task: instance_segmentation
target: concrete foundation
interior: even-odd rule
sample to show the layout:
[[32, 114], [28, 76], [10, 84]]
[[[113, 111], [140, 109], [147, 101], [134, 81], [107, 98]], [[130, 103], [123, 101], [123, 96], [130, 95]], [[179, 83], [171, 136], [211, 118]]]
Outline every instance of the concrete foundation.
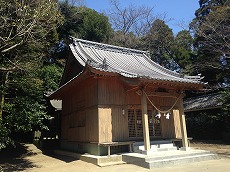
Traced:
[[[62, 140], [61, 140], [60, 144], [60, 148], [63, 150], [74, 152], [82, 154], [87, 153], [93, 155], [100, 156], [104, 156], [108, 155], [108, 148], [103, 146], [99, 146], [98, 144], [90, 143], [71, 142], [70, 141]], [[129, 148], [128, 145], [120, 145], [122, 146], [112, 147], [111, 148], [111, 154], [114, 154], [128, 152]]]
[[146, 168], [150, 169], [155, 168], [165, 167], [194, 162], [209, 160], [218, 159], [218, 155], [208, 152], [209, 151], [197, 150], [184, 151], [176, 150], [178, 151], [155, 152], [155, 154], [147, 155], [136, 153], [131, 153], [123, 154], [122, 156], [122, 160], [127, 163], [133, 164]]

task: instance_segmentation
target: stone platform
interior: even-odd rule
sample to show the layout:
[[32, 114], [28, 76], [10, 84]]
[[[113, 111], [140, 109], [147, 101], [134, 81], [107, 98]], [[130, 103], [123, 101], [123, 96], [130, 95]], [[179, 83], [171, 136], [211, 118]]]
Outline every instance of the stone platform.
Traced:
[[138, 153], [132, 153], [122, 154], [122, 160], [127, 163], [132, 164], [133, 164], [146, 168], [150, 169], [155, 168], [167, 167], [176, 165], [189, 163], [193, 162], [197, 162], [201, 161], [218, 159], [219, 157], [215, 154], [208, 151], [198, 150], [192, 150], [192, 149], [188, 151], [177, 150], [175, 151], [155, 152], [155, 154], [147, 155], [142, 154]]
[[92, 163], [99, 166], [103, 167], [104, 166], [115, 165], [127, 163], [137, 165], [148, 169], [166, 167], [195, 162], [201, 161], [218, 159], [219, 157], [215, 154], [207, 151], [199, 150], [192, 150], [192, 149], [188, 151], [174, 150], [176, 151], [168, 151], [154, 152], [156, 153], [150, 155], [146, 155], [138, 153], [129, 153], [119, 154], [108, 156], [98, 156], [94, 155], [84, 154], [83, 155], [71, 152], [56, 150], [55, 153], [61, 155], [75, 157], [73, 158], [79, 159], [86, 162]]

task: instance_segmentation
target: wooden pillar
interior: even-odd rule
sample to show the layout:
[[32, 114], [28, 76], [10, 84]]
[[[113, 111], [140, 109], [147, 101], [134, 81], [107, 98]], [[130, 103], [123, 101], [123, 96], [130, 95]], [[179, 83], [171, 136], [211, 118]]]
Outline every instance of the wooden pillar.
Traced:
[[185, 118], [184, 110], [183, 105], [183, 95], [181, 95], [179, 101], [179, 110], [180, 122], [181, 130], [182, 140], [182, 144], [186, 151], [186, 148], [188, 148], [188, 145], [187, 132]]
[[150, 144], [149, 129], [148, 121], [147, 108], [147, 101], [146, 96], [142, 90], [141, 100], [142, 110], [142, 117], [143, 131], [144, 143], [145, 151], [151, 150], [150, 149]]

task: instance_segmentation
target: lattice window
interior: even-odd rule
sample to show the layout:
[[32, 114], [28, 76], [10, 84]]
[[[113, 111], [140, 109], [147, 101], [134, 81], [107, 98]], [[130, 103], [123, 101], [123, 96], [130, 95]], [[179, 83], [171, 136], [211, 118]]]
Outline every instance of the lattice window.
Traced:
[[[128, 112], [128, 118], [129, 124], [128, 122], [129, 132], [129, 137], [143, 137], [143, 132], [142, 115], [142, 111], [139, 109], [129, 109]], [[148, 115], [149, 129], [149, 134], [150, 136], [159, 137], [161, 136], [161, 126], [160, 119], [156, 118], [154, 114], [154, 110], [149, 110], [147, 111]]]
[[149, 130], [149, 132], [150, 136], [154, 136], [159, 137], [161, 136], [161, 126], [160, 119], [156, 118], [154, 112], [155, 111], [149, 110], [148, 113]]
[[136, 111], [136, 137], [142, 137], [143, 136], [143, 132], [142, 117], [142, 111], [138, 109]]
[[128, 123], [129, 133], [129, 137], [136, 137], [135, 122], [135, 120], [134, 109], [129, 109], [128, 112]]

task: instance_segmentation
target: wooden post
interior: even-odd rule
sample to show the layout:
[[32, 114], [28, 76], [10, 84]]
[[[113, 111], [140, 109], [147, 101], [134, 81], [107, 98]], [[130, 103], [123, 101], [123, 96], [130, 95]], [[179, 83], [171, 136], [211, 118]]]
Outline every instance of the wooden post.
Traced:
[[147, 108], [147, 103], [146, 96], [142, 90], [141, 100], [142, 110], [142, 119], [143, 129], [144, 145], [146, 151], [150, 150], [150, 144], [149, 129], [148, 121]]
[[179, 113], [180, 121], [181, 129], [182, 141], [182, 145], [185, 150], [186, 150], [187, 147], [188, 149], [188, 145], [187, 132], [185, 118], [184, 110], [183, 105], [183, 97], [181, 94], [179, 101]]
[[108, 145], [108, 156], [110, 156], [111, 155], [110, 150], [110, 145]]

